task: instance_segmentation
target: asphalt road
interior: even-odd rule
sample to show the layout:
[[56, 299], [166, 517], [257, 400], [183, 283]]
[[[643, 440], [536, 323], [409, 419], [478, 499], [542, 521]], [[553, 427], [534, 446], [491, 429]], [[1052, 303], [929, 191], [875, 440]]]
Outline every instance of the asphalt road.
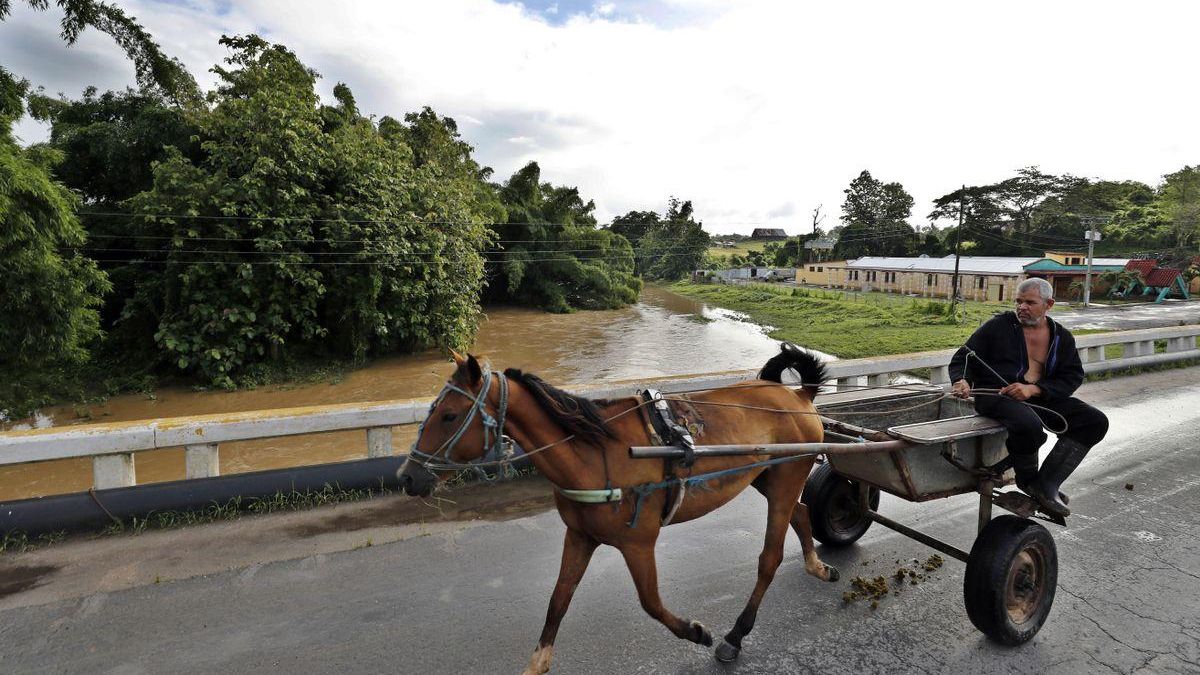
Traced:
[[[1114, 428], [1067, 486], [1075, 513], [1066, 529], [1051, 526], [1060, 557], [1058, 596], [1046, 626], [1034, 640], [1018, 648], [1000, 647], [976, 632], [962, 607], [963, 564], [950, 560], [921, 583], [882, 600], [878, 609], [842, 602], [850, 577], [884, 575], [933, 551], [875, 525], [857, 545], [820, 554], [844, 573], [838, 583], [822, 583], [804, 573], [798, 542], [793, 540], [739, 661], [727, 667], [715, 662], [709, 650], [678, 640], [642, 613], [620, 556], [608, 548], [598, 551], [561, 628], [553, 672], [570, 673], [1082, 673], [1200, 673], [1200, 461], [1195, 438], [1200, 419], [1200, 369], [1169, 371], [1087, 385], [1082, 394], [1109, 412]], [[524, 666], [536, 641], [557, 567], [563, 526], [554, 512], [448, 531], [389, 544], [231, 570], [226, 572], [0, 611], [0, 673], [211, 673], [215, 672], [516, 673]], [[723, 634], [739, 612], [754, 581], [765, 509], [757, 494], [747, 494], [705, 519], [667, 529], [659, 545], [660, 582], [667, 605]], [[976, 499], [969, 496], [916, 505], [884, 496], [882, 512], [967, 548], [974, 537]], [[220, 540], [162, 552], [173, 557], [203, 556], [222, 547]]]
[[1103, 307], [1089, 307], [1075, 306], [1071, 312], [1054, 313], [1055, 320], [1070, 328], [1124, 330], [1128, 330], [1200, 323], [1200, 302], [1167, 301], [1161, 304], [1116, 305]]

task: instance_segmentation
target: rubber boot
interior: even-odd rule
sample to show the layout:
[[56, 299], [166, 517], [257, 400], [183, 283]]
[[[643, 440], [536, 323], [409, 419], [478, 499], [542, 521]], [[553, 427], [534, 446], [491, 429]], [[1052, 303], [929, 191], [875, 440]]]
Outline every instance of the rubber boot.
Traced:
[[1015, 474], [1015, 483], [1019, 489], [1036, 498], [1032, 491], [1035, 491], [1038, 481], [1038, 461], [1036, 453], [1030, 454], [1010, 454], [1011, 464]]
[[[1008, 469], [1013, 468], [1013, 461], [1011, 455], [1006, 455], [1004, 458], [994, 464], [985, 467], [987, 471], [998, 476], [1002, 476]], [[1069, 496], [1058, 490], [1058, 500], [1065, 504], [1069, 504]]]
[[1060, 499], [1053, 498], [1061, 494], [1058, 490], [1062, 484], [1075, 470], [1089, 452], [1090, 448], [1068, 438], [1059, 438], [1038, 473], [1034, 488], [1042, 496], [1031, 494], [1051, 513], [1065, 517], [1071, 513], [1067, 504]]

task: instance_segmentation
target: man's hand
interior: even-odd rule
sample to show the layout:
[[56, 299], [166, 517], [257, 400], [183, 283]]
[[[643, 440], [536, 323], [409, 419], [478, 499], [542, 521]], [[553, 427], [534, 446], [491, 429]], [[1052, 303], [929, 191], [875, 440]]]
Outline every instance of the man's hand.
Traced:
[[965, 399], [969, 397], [971, 391], [969, 383], [961, 378], [959, 381], [954, 382], [951, 388], [951, 394], [959, 398]]
[[1025, 401], [1042, 393], [1040, 388], [1036, 385], [1031, 384], [1013, 383], [1001, 389], [999, 393], [1002, 395], [1008, 396], [1018, 401]]

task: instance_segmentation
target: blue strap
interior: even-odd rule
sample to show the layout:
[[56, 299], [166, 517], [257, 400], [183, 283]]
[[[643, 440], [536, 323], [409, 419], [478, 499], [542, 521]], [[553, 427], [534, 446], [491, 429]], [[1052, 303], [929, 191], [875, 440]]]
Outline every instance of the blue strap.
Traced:
[[635, 494], [634, 510], [628, 527], [632, 528], [636, 526], [640, 513], [643, 500], [656, 491], [678, 484], [682, 487], [689, 487], [700, 484], [729, 475], [733, 475], [758, 468], [800, 460], [812, 455], [797, 455], [770, 459], [750, 464], [688, 477], [633, 486], [630, 490]]

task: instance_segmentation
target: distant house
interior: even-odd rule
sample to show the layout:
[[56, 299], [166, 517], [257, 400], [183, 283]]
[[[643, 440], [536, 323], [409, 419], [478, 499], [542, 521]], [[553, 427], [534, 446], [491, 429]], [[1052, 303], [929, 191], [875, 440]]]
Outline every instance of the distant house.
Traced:
[[751, 239], [765, 239], [770, 240], [787, 239], [788, 236], [784, 230], [779, 228], [755, 228], [751, 235]]

